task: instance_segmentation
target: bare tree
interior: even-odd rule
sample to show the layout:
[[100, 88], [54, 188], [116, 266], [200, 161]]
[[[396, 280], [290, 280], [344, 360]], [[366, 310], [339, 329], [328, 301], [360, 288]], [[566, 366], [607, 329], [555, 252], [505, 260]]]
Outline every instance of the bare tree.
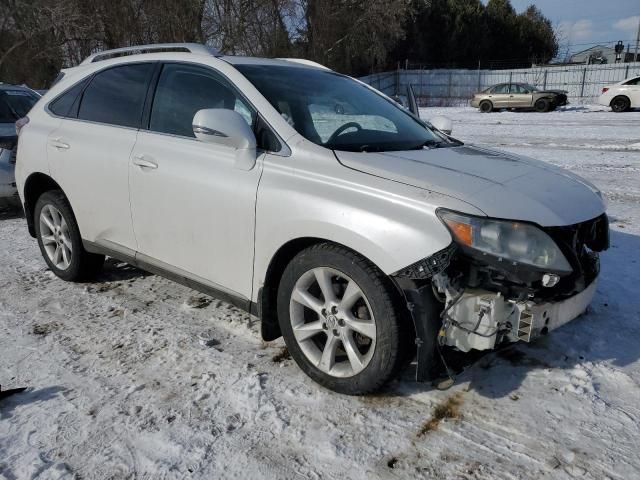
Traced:
[[311, 58], [324, 63], [338, 70], [353, 73], [363, 73], [385, 63], [391, 46], [404, 35], [403, 23], [410, 8], [408, 0], [302, 0], [301, 10], [305, 12], [306, 24], [305, 34], [306, 54]]

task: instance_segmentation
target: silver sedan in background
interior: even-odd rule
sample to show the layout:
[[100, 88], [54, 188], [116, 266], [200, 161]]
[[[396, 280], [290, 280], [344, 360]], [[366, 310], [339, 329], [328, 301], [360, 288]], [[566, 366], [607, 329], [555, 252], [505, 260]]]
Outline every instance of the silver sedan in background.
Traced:
[[511, 109], [534, 110], [540, 112], [552, 111], [556, 108], [567, 104], [567, 92], [562, 90], [540, 90], [531, 85], [523, 83], [504, 83], [490, 87], [479, 93], [475, 94], [471, 101], [471, 106], [480, 109], [481, 112], [488, 113], [497, 109]]

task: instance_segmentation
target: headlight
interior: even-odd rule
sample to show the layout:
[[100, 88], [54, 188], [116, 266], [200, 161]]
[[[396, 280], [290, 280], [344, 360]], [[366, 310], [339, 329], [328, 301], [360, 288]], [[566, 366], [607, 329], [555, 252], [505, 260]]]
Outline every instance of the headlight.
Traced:
[[469, 216], [441, 209], [436, 213], [449, 229], [458, 244], [498, 258], [513, 262], [529, 265], [550, 271], [571, 272], [572, 268], [556, 244], [546, 233], [532, 225], [524, 223], [498, 220]]

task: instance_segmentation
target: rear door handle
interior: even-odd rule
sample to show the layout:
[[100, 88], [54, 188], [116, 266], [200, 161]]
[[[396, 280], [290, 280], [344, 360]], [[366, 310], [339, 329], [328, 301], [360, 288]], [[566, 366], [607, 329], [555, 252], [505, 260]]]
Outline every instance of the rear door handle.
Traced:
[[60, 138], [55, 138], [57, 139], [51, 139], [49, 143], [50, 143], [50, 145], [58, 149], [69, 149], [70, 147], [71, 146], [67, 143], [63, 142]]
[[134, 164], [143, 168], [156, 169], [158, 168], [158, 165], [152, 161], [148, 159], [145, 155], [137, 155], [133, 157], [133, 164]]

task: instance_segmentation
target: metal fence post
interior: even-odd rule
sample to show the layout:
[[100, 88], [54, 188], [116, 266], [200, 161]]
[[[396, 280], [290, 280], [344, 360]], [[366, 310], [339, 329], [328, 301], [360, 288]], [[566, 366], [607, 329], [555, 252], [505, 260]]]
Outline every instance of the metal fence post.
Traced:
[[547, 82], [547, 78], [548, 70], [546, 70], [544, 71], [543, 86], [543, 90], [546, 90]]
[[584, 91], [586, 76], [587, 70], [586, 66], [583, 71], [582, 79], [581, 92], [580, 96], [581, 98], [584, 97]]

